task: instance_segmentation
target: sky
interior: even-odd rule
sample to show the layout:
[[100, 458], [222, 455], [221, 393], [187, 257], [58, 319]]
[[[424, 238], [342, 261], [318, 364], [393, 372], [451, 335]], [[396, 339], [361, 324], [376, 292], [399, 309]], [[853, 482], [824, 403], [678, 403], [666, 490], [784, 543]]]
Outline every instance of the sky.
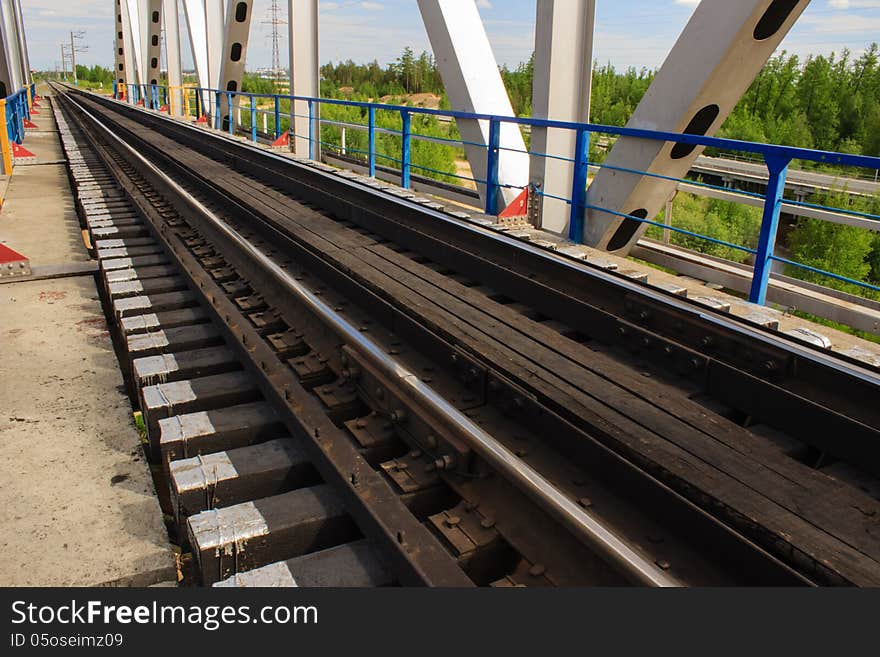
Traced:
[[[322, 62], [351, 59], [360, 63], [376, 59], [383, 65], [395, 60], [407, 45], [417, 52], [430, 48], [415, 0], [332, 1], [320, 0], [320, 49]], [[658, 68], [700, 0], [597, 0], [597, 14], [594, 59], [617, 67]], [[60, 65], [60, 42], [70, 40], [70, 30], [85, 30], [84, 38], [79, 42], [88, 49], [76, 55], [78, 64], [113, 66], [113, 0], [22, 0], [31, 66], [37, 69], [54, 69]], [[801, 56], [839, 52], [846, 47], [858, 55], [870, 42], [880, 40], [880, 0], [813, 0], [780, 47]], [[513, 66], [527, 59], [533, 48], [535, 0], [476, 0], [499, 64]], [[265, 23], [271, 0], [254, 0], [252, 35], [247, 57], [248, 70], [271, 65], [270, 26]], [[282, 42], [282, 64], [287, 65], [286, 37]], [[184, 67], [191, 68], [191, 54], [184, 52]], [[288, 0], [279, 0], [285, 17]]]

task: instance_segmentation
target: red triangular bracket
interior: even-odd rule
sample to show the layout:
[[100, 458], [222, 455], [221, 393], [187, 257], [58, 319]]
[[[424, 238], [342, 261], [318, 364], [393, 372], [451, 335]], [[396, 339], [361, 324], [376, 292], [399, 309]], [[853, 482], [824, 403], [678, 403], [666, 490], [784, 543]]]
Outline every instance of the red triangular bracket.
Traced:
[[38, 129], [38, 126], [34, 123], [28, 119], [24, 119], [23, 124], [25, 129]]
[[138, 100], [137, 105], [143, 107], [145, 106], [144, 100], [142, 99], [140, 100]]
[[34, 158], [37, 156], [16, 142], [12, 142], [12, 151], [13, 157], [17, 159], [22, 158]]
[[167, 105], [163, 105], [159, 107], [159, 112], [168, 112], [168, 107]]
[[22, 261], [26, 261], [27, 257], [12, 249], [0, 243], [0, 264], [4, 264]]
[[30, 112], [31, 115], [40, 115], [40, 113], [37, 109], [33, 109], [33, 107]]
[[286, 131], [272, 143], [272, 147], [289, 146], [290, 144], [289, 131]]
[[498, 216], [501, 218], [515, 218], [528, 216], [529, 188], [525, 188]]
[[201, 124], [205, 124], [207, 123], [207, 119], [206, 115], [202, 115], [197, 118], [195, 122]]
[[0, 280], [6, 278], [27, 276], [32, 273], [28, 258], [20, 253], [0, 243]]

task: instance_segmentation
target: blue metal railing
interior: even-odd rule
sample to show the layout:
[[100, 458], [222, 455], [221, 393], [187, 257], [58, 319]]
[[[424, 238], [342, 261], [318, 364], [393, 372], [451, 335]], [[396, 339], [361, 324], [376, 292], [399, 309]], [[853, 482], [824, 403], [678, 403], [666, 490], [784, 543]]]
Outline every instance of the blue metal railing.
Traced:
[[25, 87], [10, 95], [5, 98], [5, 116], [8, 139], [18, 144], [23, 142], [25, 134], [24, 121], [31, 118], [29, 99], [34, 97], [35, 91], [35, 86], [33, 83], [29, 88]]
[[[754, 257], [754, 270], [749, 297], [752, 302], [764, 305], [773, 261], [796, 267], [865, 289], [880, 293], [880, 287], [775, 255], [775, 246], [788, 167], [792, 160], [880, 170], [880, 158], [669, 132], [522, 117], [513, 117], [336, 99], [226, 91], [199, 87], [184, 87], [186, 104], [199, 117], [205, 115], [215, 128], [235, 132], [235, 111], [240, 99], [249, 101], [250, 137], [254, 142], [258, 139], [257, 116], [272, 117], [275, 137], [282, 136], [282, 119], [290, 120], [290, 137], [308, 140], [310, 157], [314, 159], [318, 145], [340, 146], [323, 143], [317, 118], [321, 105], [366, 109], [366, 124], [323, 119], [320, 123], [367, 131], [367, 149], [347, 149], [365, 155], [370, 175], [376, 176], [376, 161], [379, 156], [399, 164], [401, 185], [407, 189], [411, 186], [413, 168], [456, 178], [462, 178], [486, 187], [486, 214], [497, 215], [500, 190], [513, 188], [498, 181], [500, 152], [515, 150], [500, 147], [501, 126], [506, 123], [522, 127], [572, 130], [576, 132], [576, 157], [572, 159], [527, 151], [514, 151], [534, 156], [565, 160], [574, 164], [570, 195], [566, 197], [535, 190], [541, 195], [564, 202], [569, 206], [569, 239], [581, 242], [586, 210], [605, 213], [729, 247]], [[711, 188], [718, 187], [695, 181], [589, 162], [589, 146], [592, 134], [603, 134], [708, 147], [761, 156], [768, 169], [767, 194], [742, 193], [763, 200], [762, 220], [756, 248], [735, 244], [642, 217], [622, 213], [588, 203], [588, 184], [589, 167], [608, 168]], [[413, 115], [450, 119], [475, 120], [488, 123], [488, 145], [472, 144], [486, 149], [487, 177], [483, 180], [436, 170], [413, 162], [413, 140], [457, 143], [462, 146], [470, 142], [426, 136], [413, 132]], [[145, 98], [150, 109], [159, 109], [159, 91], [163, 90], [166, 105], [169, 88], [156, 85], [144, 88], [129, 84], [128, 101], [134, 103]], [[802, 205], [876, 221], [880, 231], [880, 217], [869, 213], [802, 202], [785, 200], [789, 204]], [[378, 133], [390, 134], [400, 139], [399, 157], [378, 152]], [[376, 116], [379, 111], [400, 115], [400, 130], [377, 126]], [[308, 134], [295, 134], [293, 128], [295, 118], [308, 119]], [[296, 101], [308, 104], [308, 115], [292, 113]], [[259, 100], [267, 100], [273, 109], [258, 109]], [[221, 107], [227, 111], [228, 125], [221, 125]], [[282, 117], [281, 104], [288, 101], [291, 110]]]

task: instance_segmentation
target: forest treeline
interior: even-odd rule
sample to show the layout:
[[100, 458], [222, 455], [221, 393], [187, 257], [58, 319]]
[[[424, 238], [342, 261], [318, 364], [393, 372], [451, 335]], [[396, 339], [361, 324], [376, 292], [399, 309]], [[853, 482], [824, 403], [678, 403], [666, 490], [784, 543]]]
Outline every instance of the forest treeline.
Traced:
[[[769, 60], [721, 128], [717, 136], [880, 157], [880, 48], [873, 42], [862, 54], [818, 55], [803, 59], [783, 51]], [[880, 235], [869, 230], [803, 218], [782, 229], [779, 242], [781, 249], [795, 261], [876, 285], [880, 284]], [[391, 96], [404, 103], [407, 95], [429, 92], [441, 96], [440, 107], [449, 107], [437, 67], [429, 52], [417, 56], [409, 49], [391, 65], [383, 68], [376, 62], [364, 65], [350, 61], [322, 66], [322, 94], [327, 97], [375, 100]], [[672, 225], [748, 247], [756, 247], [761, 219], [760, 209], [679, 193]], [[593, 66], [590, 122], [614, 126], [624, 126], [654, 79], [654, 70], [631, 68], [621, 71], [610, 64]], [[502, 67], [501, 73], [516, 115], [531, 116], [534, 57], [514, 68]], [[880, 215], [880, 199], [854, 198], [840, 192], [813, 196], [812, 202]], [[680, 233], [672, 233], [671, 242], [737, 261], [745, 261], [749, 254]], [[421, 156], [430, 160], [433, 170], [453, 172], [457, 149], [437, 144], [426, 144]], [[790, 266], [786, 273], [860, 295], [880, 298], [870, 290]], [[421, 128], [431, 135], [454, 137], [453, 130], [425, 116]], [[345, 120], [357, 119], [348, 108], [332, 108], [329, 112], [349, 115]], [[604, 154], [593, 145], [590, 160], [600, 162]], [[661, 237], [660, 229], [652, 228], [648, 235]], [[396, 145], [392, 139], [388, 145], [392, 154]]]
[[[880, 156], [880, 47], [874, 42], [858, 57], [845, 50], [841, 55], [816, 55], [803, 59], [784, 51], [773, 57], [762, 70], [722, 127], [719, 136], [840, 152]], [[360, 64], [350, 61], [322, 66], [322, 91], [329, 97], [339, 97], [341, 89], [351, 89], [357, 98], [376, 98], [421, 93], [444, 95], [443, 84], [432, 55], [424, 52], [417, 56], [407, 48], [396, 61], [384, 68], [377, 63]], [[630, 68], [619, 72], [610, 64], [594, 66], [590, 122], [615, 126], [624, 125], [653, 80], [653, 70]], [[519, 116], [531, 116], [534, 57], [514, 68], [502, 67], [501, 72], [515, 112]]]
[[[767, 63], [722, 127], [719, 136], [745, 140], [876, 156], [880, 156], [880, 47], [874, 42], [858, 57], [849, 53], [810, 56], [804, 60], [783, 51]], [[397, 60], [384, 67], [376, 61], [360, 65], [352, 60], [321, 66], [322, 96], [333, 98], [350, 97], [361, 100], [431, 92], [441, 97], [441, 107], [449, 107], [439, 70], [432, 55], [426, 52], [417, 55], [408, 47]], [[624, 125], [653, 80], [653, 70], [629, 68], [620, 72], [610, 64], [594, 66], [590, 121], [615, 127]], [[501, 73], [517, 116], [531, 116], [534, 57], [516, 67], [502, 67]], [[79, 81], [105, 87], [112, 86], [113, 71], [97, 65], [92, 67], [77, 65]], [[242, 90], [259, 93], [273, 93], [273, 81], [247, 74]]]

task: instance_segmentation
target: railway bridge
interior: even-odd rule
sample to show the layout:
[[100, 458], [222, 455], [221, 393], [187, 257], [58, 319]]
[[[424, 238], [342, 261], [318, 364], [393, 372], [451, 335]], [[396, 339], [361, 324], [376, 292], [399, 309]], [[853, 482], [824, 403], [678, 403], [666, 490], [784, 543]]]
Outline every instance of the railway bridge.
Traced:
[[[474, 1], [418, 0], [453, 110], [321, 98], [318, 83], [318, 2], [290, 0], [291, 93], [255, 94], [242, 90], [253, 3], [185, 0], [183, 22], [173, 1], [112, 0], [117, 28], [114, 89], [95, 93], [63, 80], [32, 80], [18, 0], [1, 0], [6, 101], [0, 115], [5, 190], [1, 215], [0, 337], [3, 341], [0, 460], [8, 470], [0, 497], [11, 546], [0, 567], [3, 583], [220, 586], [749, 586], [880, 585], [880, 306], [875, 285], [794, 261], [774, 248], [780, 217], [787, 206], [814, 218], [876, 230], [878, 216], [784, 196], [792, 159], [876, 172], [879, 158], [718, 139], [713, 134], [809, 2], [805, 0], [702, 1], [627, 127], [588, 124], [594, 2], [537, 0], [535, 116], [514, 117]], [[700, 155], [707, 146], [763, 161], [766, 192], [728, 199], [761, 208], [760, 238], [754, 248], [683, 230], [658, 215], [685, 185], [719, 196], [732, 190], [685, 176], [696, 166], [712, 172], [721, 165]], [[439, 182], [413, 149], [424, 115], [455, 120], [473, 174], [472, 187]], [[744, 263], [711, 258], [644, 235], [649, 227], [726, 245], [748, 255]], [[186, 29], [199, 80], [186, 82], [180, 70], [180, 29]], [[320, 111], [331, 105], [359, 108], [363, 123], [339, 125]], [[605, 162], [590, 163], [587, 147], [595, 134], [616, 137]], [[850, 285], [847, 292], [790, 277], [792, 267]], [[335, 140], [342, 128], [366, 132], [368, 147], [356, 152]], [[393, 137], [394, 152], [379, 151], [377, 134]], [[399, 118], [395, 128], [379, 127], [377, 113]]]

